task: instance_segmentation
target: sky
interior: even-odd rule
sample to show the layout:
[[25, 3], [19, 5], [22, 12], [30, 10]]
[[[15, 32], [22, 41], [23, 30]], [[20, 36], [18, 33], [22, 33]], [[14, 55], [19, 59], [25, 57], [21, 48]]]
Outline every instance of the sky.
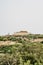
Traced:
[[22, 31], [20, 30], [25, 30], [29, 32], [39, 34], [43, 34], [43, 0], [0, 0], [0, 35], [9, 34], [7, 33], [11, 34], [15, 32]]

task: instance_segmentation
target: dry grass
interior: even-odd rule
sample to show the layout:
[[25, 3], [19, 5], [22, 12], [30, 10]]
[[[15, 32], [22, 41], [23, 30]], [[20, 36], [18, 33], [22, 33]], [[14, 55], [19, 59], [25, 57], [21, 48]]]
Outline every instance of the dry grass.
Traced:
[[30, 41], [34, 42], [39, 42], [43, 41], [43, 39], [35, 39]]
[[17, 42], [7, 41], [0, 41], [0, 46], [2, 46], [5, 45], [3, 46], [9, 45], [13, 45]]

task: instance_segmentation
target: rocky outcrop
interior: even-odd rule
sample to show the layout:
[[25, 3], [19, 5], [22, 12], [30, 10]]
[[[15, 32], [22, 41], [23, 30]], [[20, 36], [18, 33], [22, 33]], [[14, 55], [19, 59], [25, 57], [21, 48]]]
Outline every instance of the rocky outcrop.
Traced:
[[19, 36], [26, 35], [30, 34], [26, 31], [19, 31], [21, 32], [17, 32], [13, 34], [15, 36]]

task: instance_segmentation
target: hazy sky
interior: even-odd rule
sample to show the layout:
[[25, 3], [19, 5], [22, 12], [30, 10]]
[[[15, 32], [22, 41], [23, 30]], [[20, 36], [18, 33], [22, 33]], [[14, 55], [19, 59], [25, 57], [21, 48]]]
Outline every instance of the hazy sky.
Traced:
[[0, 35], [7, 34], [7, 33], [11, 33], [22, 30], [26, 30], [31, 32], [32, 33], [43, 33], [43, 0], [0, 0]]

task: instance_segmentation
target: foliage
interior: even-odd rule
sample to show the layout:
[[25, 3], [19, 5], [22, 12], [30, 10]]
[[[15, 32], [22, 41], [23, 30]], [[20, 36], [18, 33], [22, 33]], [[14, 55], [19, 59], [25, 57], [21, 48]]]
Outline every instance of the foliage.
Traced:
[[10, 65], [43, 65], [43, 44], [39, 43], [26, 43], [22, 44], [22, 43], [17, 44], [19, 43], [13, 45], [11, 46], [2, 46], [0, 47], [0, 51], [3, 51], [1, 52], [0, 53], [0, 65], [7, 65], [5, 64]]
[[13, 36], [6, 36], [8, 37], [4, 36], [0, 36], [0, 41], [13, 41], [14, 43], [14, 41], [18, 42], [13, 45], [7, 46], [0, 46], [0, 65], [43, 65], [43, 41], [41, 42], [33, 42], [25, 40], [23, 39], [26, 38], [29, 40], [40, 38], [43, 38], [43, 35], [38, 34], [40, 35], [37, 34], [36, 36], [36, 34], [32, 35], [34, 34], [30, 34], [26, 36], [21, 36], [17, 37]]

